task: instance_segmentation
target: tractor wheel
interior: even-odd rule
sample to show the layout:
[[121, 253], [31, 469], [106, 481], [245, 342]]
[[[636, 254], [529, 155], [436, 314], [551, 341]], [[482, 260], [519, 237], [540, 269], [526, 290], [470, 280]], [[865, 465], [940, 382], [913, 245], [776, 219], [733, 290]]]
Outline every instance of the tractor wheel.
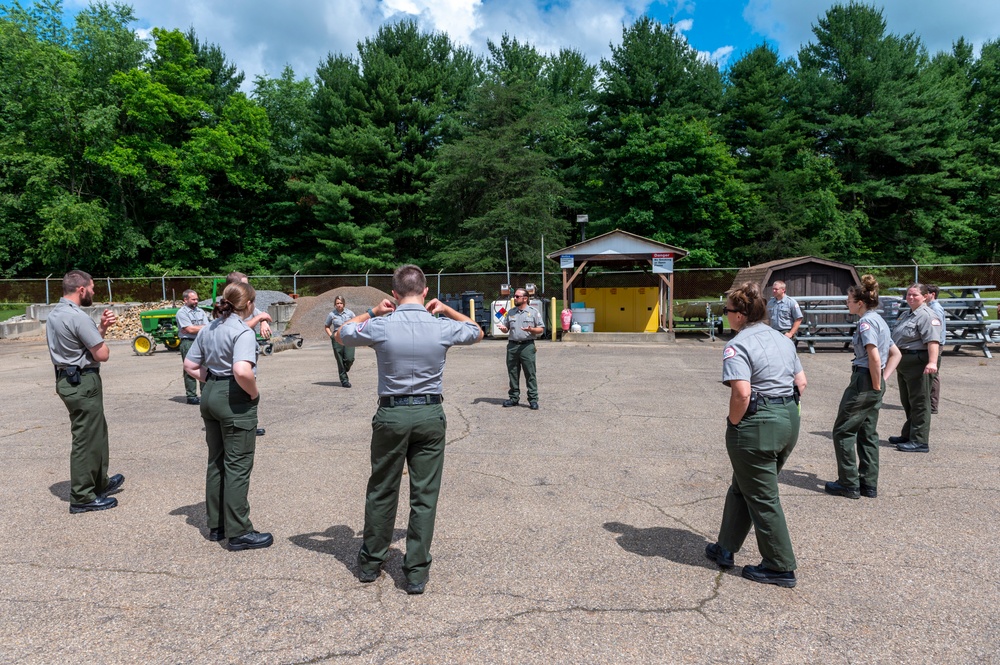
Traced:
[[300, 350], [303, 346], [304, 340], [301, 338], [297, 338], [295, 342], [295, 348]]
[[179, 348], [180, 344], [180, 338], [172, 338], [164, 340], [164, 344], [167, 348], [171, 350], [175, 350]]
[[273, 344], [267, 343], [261, 347], [261, 354], [265, 356], [270, 356], [273, 352]]
[[155, 342], [147, 335], [143, 334], [139, 334], [132, 340], [132, 348], [137, 355], [151, 355], [155, 350]]

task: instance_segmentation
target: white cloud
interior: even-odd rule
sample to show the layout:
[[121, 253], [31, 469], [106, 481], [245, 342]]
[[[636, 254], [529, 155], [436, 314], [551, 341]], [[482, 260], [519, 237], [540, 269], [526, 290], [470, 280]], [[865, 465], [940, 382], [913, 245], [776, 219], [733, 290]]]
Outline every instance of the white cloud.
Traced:
[[[1000, 38], [1000, 3], [988, 0], [952, 0], [946, 3], [935, 0], [882, 0], [875, 5], [882, 9], [889, 33], [900, 34], [915, 33], [930, 53], [950, 50], [953, 43], [963, 36], [978, 48], [983, 42]], [[829, 0], [748, 0], [743, 16], [754, 29], [775, 42], [782, 56], [795, 56], [802, 45], [815, 39], [811, 29], [834, 3]]]
[[677, 31], [681, 33], [690, 31], [693, 27], [694, 23], [693, 19], [684, 19], [679, 21], [676, 21], [674, 25]]
[[701, 60], [714, 63], [721, 70], [727, 66], [728, 61], [734, 50], [734, 46], [724, 46], [710, 52], [706, 51], [698, 51], [698, 55]]
[[[206, 0], [130, 0], [142, 31], [157, 27], [186, 31], [193, 26], [200, 40], [218, 44], [229, 59], [247, 74], [244, 89], [251, 90], [255, 75], [278, 76], [287, 63], [293, 67], [298, 77], [314, 76], [316, 68], [330, 53], [356, 56], [358, 42], [374, 35], [382, 24], [408, 18], [416, 20], [422, 30], [446, 32], [454, 42], [485, 54], [487, 40], [499, 41], [504, 32], [545, 52], [556, 52], [564, 47], [578, 50], [594, 64], [610, 54], [610, 44], [620, 44], [623, 25], [630, 25], [654, 3], [682, 7], [691, 0], [295, 0], [291, 2]], [[90, 0], [66, 0], [65, 7], [73, 12], [83, 8]]]

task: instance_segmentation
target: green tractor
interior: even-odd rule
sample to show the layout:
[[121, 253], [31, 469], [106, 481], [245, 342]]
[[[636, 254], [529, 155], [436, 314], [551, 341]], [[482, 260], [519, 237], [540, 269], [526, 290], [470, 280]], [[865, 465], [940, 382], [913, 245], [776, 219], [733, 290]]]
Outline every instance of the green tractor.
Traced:
[[143, 331], [132, 340], [133, 351], [138, 355], [150, 355], [155, 351], [157, 343], [161, 343], [171, 350], [177, 349], [180, 344], [176, 319], [177, 308], [166, 308], [168, 309], [151, 310], [140, 313], [140, 321]]

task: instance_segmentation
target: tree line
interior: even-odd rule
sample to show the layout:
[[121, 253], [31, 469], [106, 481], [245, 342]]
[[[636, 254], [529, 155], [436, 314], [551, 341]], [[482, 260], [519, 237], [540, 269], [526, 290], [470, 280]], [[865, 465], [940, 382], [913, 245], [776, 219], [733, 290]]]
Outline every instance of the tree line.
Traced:
[[389, 269], [404, 260], [447, 271], [502, 270], [508, 247], [511, 269], [535, 269], [542, 235], [549, 250], [573, 242], [576, 215], [589, 214], [589, 236], [617, 228], [686, 248], [688, 267], [742, 265], [806, 253], [851, 263], [998, 261], [1000, 238], [1000, 41], [986, 42], [978, 53], [962, 38], [947, 52], [929, 54], [917, 35], [891, 33], [879, 9], [858, 3], [832, 6], [813, 26], [813, 39], [792, 59], [783, 59], [766, 43], [744, 54], [725, 71], [699, 57], [675, 28], [644, 16], [622, 30], [622, 41], [595, 65], [573, 48], [547, 53], [507, 35], [481, 55], [406, 21], [384, 26], [350, 53], [331, 54], [306, 78], [287, 68], [277, 77], [258, 76], [249, 95], [241, 91], [245, 77], [218, 46], [176, 29], [154, 28], [149, 43], [134, 33], [135, 14], [127, 4], [93, 3], [66, 23], [61, 0], [0, 7], [0, 277], [40, 276], [82, 266], [95, 274], [138, 275], [202, 272], [333, 273]]

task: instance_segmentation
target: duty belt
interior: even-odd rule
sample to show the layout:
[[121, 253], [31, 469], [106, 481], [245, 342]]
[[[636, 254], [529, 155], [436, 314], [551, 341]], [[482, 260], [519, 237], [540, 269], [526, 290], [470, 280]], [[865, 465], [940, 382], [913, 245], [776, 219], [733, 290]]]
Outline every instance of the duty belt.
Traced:
[[214, 374], [209, 371], [206, 377], [208, 381], [231, 380], [235, 378], [233, 375], [220, 375]]
[[439, 394], [433, 394], [429, 395], [411, 395], [389, 396], [379, 396], [379, 407], [388, 407], [414, 405], [440, 404], [443, 402], [443, 396]]
[[903, 349], [902, 352], [904, 354], [914, 355], [926, 352], [926, 349]]
[[[100, 374], [100, 367], [96, 367], [94, 368], [83, 368], [78, 370], [79, 374]], [[55, 367], [56, 380], [67, 377], [69, 375], [66, 369]]]
[[518, 344], [524, 344], [533, 343], [535, 339], [531, 339], [527, 340], [523, 340], [517, 341], [513, 340], [509, 340], [509, 343]]
[[762, 404], [786, 404], [794, 401], [794, 395], [784, 396], [775, 396], [759, 395], [759, 399]]

